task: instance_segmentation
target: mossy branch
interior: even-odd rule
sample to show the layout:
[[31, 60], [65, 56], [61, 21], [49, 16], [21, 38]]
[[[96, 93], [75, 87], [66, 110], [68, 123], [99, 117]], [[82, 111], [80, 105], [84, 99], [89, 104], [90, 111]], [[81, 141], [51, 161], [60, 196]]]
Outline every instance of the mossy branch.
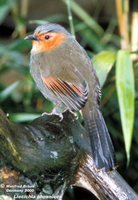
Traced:
[[[25, 125], [16, 124], [9, 121], [0, 109], [0, 155], [1, 159], [0, 182], [0, 198], [3, 198], [3, 194], [9, 195], [9, 198], [17, 195], [17, 192], [7, 192], [7, 185], [12, 185], [14, 189], [18, 189], [16, 185], [29, 185], [33, 191], [32, 195], [36, 197], [39, 195], [59, 196], [61, 200], [65, 191], [70, 185], [75, 186], [83, 187], [90, 191], [100, 200], [110, 199], [119, 200], [136, 200], [137, 198], [135, 193], [115, 170], [106, 173], [103, 169], [99, 170], [94, 166], [92, 158], [90, 156], [89, 140], [86, 132], [74, 115], [68, 112], [64, 113], [64, 117], [62, 122], [56, 115], [45, 115], [36, 119], [32, 123]], [[24, 189], [21, 195], [30, 195]]]

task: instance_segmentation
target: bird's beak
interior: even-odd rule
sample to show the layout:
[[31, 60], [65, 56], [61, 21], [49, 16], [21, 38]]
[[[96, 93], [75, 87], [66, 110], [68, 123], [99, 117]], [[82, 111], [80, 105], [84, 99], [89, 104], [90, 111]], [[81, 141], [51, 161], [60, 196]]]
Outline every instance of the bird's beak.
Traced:
[[34, 40], [38, 41], [38, 38], [33, 35], [29, 35], [24, 38], [26, 40]]

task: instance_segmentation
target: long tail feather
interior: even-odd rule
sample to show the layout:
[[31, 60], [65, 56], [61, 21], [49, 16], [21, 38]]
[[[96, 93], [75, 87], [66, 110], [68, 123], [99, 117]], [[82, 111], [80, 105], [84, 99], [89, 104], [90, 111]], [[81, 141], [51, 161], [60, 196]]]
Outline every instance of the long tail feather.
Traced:
[[102, 114], [98, 108], [93, 108], [92, 111], [89, 111], [89, 118], [88, 116], [88, 112], [85, 116], [85, 121], [86, 127], [89, 133], [91, 146], [92, 152], [92, 156], [94, 160], [94, 162], [97, 168], [105, 168], [106, 170], [110, 170], [114, 168], [115, 164], [115, 160], [114, 149], [110, 136], [108, 131], [103, 117]]

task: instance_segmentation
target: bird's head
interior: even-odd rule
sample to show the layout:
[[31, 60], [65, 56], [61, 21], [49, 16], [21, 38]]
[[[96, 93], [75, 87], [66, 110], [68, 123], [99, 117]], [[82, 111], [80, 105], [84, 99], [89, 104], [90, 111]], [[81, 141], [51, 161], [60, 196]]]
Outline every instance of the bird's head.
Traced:
[[48, 24], [42, 25], [37, 27], [32, 35], [29, 35], [25, 37], [25, 39], [32, 40], [32, 51], [36, 53], [47, 52], [49, 52], [58, 47], [64, 43], [66, 42], [68, 36], [70, 36], [70, 35], [65, 28], [60, 25], [51, 23], [46, 23]]

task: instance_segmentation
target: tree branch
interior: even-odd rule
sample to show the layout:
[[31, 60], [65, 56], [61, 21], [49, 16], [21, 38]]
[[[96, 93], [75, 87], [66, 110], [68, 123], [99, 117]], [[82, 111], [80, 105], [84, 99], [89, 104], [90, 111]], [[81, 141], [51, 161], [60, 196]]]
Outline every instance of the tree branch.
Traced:
[[[61, 199], [65, 191], [70, 185], [84, 187], [95, 195], [98, 199], [103, 200], [111, 199], [116, 200], [138, 199], [135, 193], [115, 170], [107, 173], [103, 169], [99, 170], [96, 169], [90, 156], [90, 148], [88, 136], [85, 130], [75, 116], [69, 112], [64, 113], [64, 117], [62, 121], [56, 116], [52, 115], [45, 115], [38, 118], [31, 123], [26, 125], [22, 125], [13, 123], [8, 120], [3, 112], [0, 109], [0, 155], [1, 159], [0, 166], [1, 167], [0, 174], [0, 195], [6, 194], [13, 198], [16, 195], [28, 195], [28, 200], [30, 195], [37, 197], [41, 195], [57, 196]], [[11, 185], [15, 192], [8, 192]], [[19, 191], [19, 185], [21, 188], [24, 191]], [[32, 188], [27, 192], [28, 187]], [[0, 198], [4, 198], [1, 195]]]

